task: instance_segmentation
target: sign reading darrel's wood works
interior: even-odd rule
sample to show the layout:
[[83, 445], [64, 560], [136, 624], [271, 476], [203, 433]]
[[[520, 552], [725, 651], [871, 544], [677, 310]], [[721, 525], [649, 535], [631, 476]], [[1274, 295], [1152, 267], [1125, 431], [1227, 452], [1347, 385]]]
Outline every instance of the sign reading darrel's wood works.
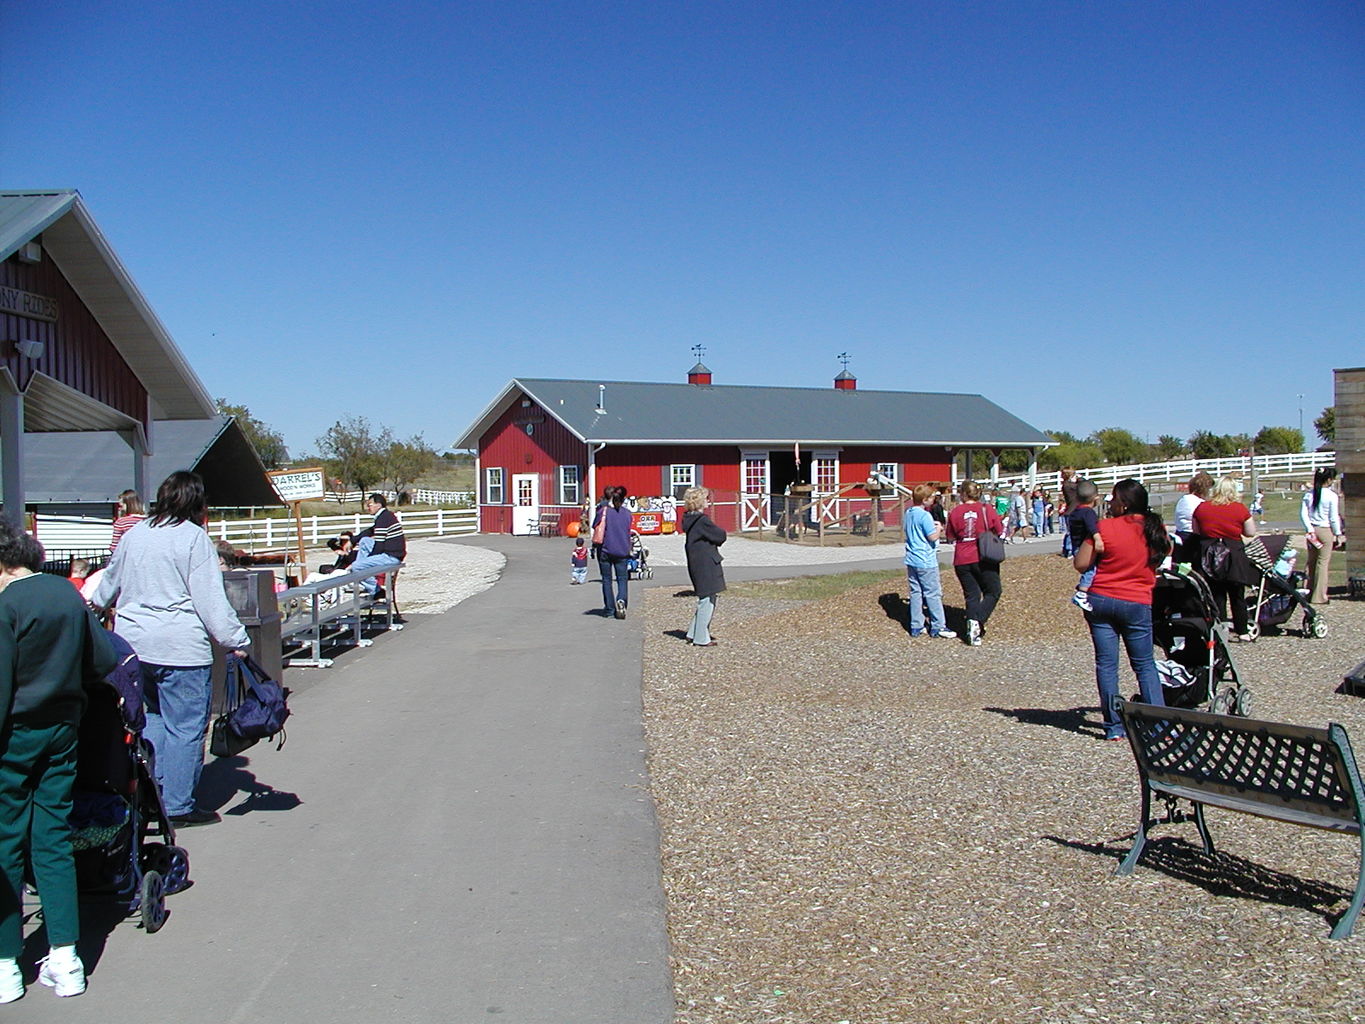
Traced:
[[282, 500], [288, 503], [323, 499], [325, 490], [324, 481], [324, 472], [322, 468], [308, 468], [266, 472], [267, 476]]
[[28, 318], [52, 322], [56, 322], [58, 318], [58, 303], [56, 299], [31, 293], [7, 286], [0, 286], [0, 311], [11, 313]]

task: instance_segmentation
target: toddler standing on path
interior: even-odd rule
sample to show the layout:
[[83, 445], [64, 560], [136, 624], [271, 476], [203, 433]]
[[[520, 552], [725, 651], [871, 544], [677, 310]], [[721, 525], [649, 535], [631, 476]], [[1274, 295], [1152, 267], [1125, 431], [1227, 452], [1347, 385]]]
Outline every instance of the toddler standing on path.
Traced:
[[576, 585], [585, 583], [587, 579], [587, 567], [588, 555], [584, 540], [581, 536], [576, 539], [574, 548], [571, 554], [571, 584]]

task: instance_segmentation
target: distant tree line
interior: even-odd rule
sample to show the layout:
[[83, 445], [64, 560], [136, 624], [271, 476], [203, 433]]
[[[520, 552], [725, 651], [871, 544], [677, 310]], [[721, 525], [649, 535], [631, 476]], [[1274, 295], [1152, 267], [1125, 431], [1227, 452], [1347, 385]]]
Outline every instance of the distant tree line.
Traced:
[[[1045, 431], [1057, 444], [1038, 454], [1039, 470], [1054, 471], [1064, 466], [1086, 467], [1137, 464], [1186, 458], [1212, 459], [1234, 456], [1243, 451], [1252, 450], [1261, 456], [1305, 451], [1305, 439], [1300, 429], [1284, 426], [1264, 426], [1255, 434], [1220, 434], [1201, 429], [1185, 439], [1170, 435], [1160, 435], [1154, 443], [1149, 443], [1131, 431], [1120, 427], [1101, 428], [1082, 438], [1063, 430]], [[1025, 450], [1007, 449], [1001, 453], [1000, 466], [1007, 473], [1019, 473], [1028, 469], [1028, 454]], [[1313, 423], [1321, 441], [1330, 442], [1335, 439], [1334, 407], [1327, 407]], [[964, 453], [958, 456], [960, 465], [966, 463]], [[980, 474], [980, 467], [974, 464], [973, 469]]]

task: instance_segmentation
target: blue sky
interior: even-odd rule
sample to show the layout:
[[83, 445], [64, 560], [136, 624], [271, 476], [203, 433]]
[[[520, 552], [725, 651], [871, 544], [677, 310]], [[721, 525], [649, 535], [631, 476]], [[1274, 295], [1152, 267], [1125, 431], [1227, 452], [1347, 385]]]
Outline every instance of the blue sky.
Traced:
[[0, 187], [75, 187], [208, 388], [277, 427], [300, 454], [336, 419], [354, 413], [444, 447], [513, 376], [682, 381], [699, 342], [718, 383], [828, 387], [846, 350], [861, 388], [979, 392], [1040, 427], [1077, 432], [1118, 425], [1149, 436], [1298, 425], [1300, 393], [1305, 429], [1332, 398], [1332, 367], [1365, 365], [1365, 6], [1358, 3], [410, 3], [0, 2]]

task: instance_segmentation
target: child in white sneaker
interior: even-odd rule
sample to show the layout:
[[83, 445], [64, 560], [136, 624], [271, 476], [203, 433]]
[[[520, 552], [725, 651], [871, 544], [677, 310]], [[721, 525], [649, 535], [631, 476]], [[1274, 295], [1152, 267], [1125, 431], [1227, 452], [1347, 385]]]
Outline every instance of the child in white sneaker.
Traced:
[[[1081, 545], [1098, 532], [1098, 515], [1095, 507], [1098, 496], [1098, 489], [1094, 482], [1087, 479], [1079, 479], [1076, 485], [1076, 507], [1069, 512], [1069, 528], [1073, 550], [1079, 550]], [[1089, 589], [1095, 575], [1096, 565], [1081, 573], [1071, 602], [1084, 611], [1092, 611], [1088, 595]]]
[[584, 540], [581, 536], [576, 539], [575, 547], [571, 553], [571, 585], [585, 584], [587, 577], [588, 555]]

